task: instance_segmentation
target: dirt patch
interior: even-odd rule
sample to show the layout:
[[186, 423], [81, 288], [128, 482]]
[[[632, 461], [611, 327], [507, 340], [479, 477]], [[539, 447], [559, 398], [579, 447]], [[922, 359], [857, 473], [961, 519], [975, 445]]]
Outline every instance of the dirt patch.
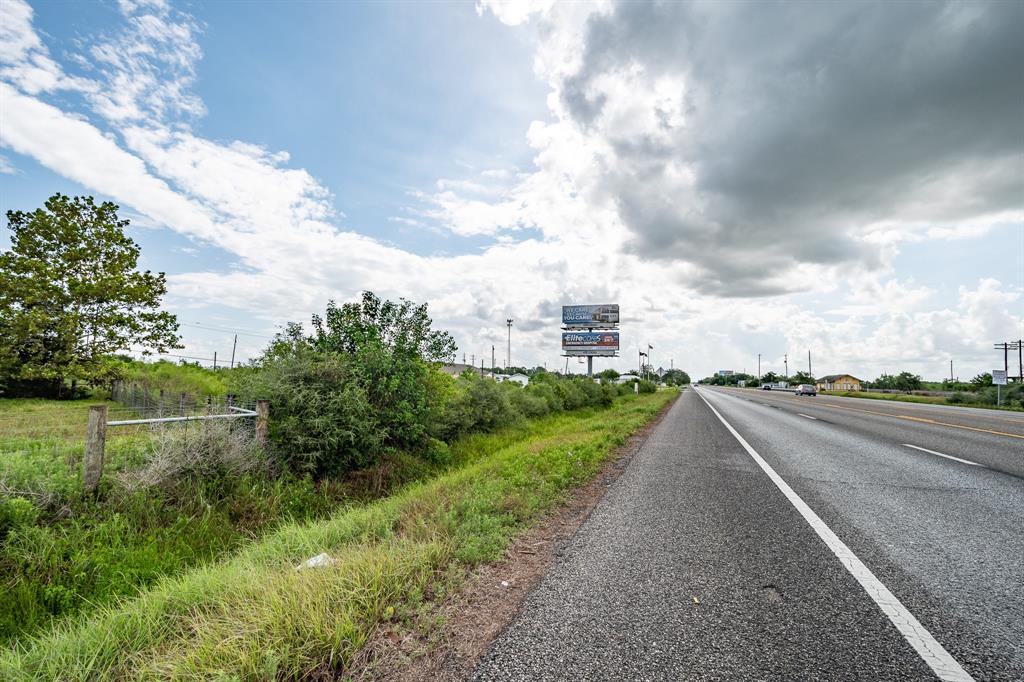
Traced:
[[388, 622], [376, 629], [347, 672], [344, 678], [366, 682], [393, 680], [408, 682], [427, 680], [448, 681], [465, 680], [493, 641], [516, 617], [526, 596], [537, 586], [558, 552], [583, 523], [611, 484], [618, 478], [654, 428], [658, 425], [675, 401], [672, 401], [651, 421], [632, 436], [609, 457], [592, 480], [574, 492], [568, 502], [543, 518], [511, 543], [501, 561], [476, 567], [465, 576], [458, 589], [417, 617], [415, 627], [404, 628]]

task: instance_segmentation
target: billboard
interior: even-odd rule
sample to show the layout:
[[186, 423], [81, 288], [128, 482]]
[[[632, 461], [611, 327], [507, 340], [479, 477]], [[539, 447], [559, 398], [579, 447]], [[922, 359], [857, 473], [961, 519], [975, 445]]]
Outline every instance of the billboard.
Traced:
[[576, 305], [562, 306], [562, 324], [566, 326], [595, 328], [612, 327], [619, 325], [619, 304], [601, 304], [599, 305]]
[[562, 332], [562, 349], [564, 354], [570, 356], [613, 356], [619, 351], [619, 332]]

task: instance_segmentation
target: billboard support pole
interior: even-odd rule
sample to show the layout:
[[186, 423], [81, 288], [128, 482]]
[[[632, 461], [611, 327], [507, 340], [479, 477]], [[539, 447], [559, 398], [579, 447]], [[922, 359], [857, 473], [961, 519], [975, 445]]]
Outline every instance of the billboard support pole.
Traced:
[[593, 374], [593, 356], [587, 356], [587, 365], [588, 377], [592, 378]]

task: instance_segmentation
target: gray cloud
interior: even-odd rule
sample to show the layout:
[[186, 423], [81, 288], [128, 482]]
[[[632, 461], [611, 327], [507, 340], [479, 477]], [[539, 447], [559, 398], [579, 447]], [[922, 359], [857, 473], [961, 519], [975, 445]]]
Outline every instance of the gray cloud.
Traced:
[[[874, 268], [881, 263], [878, 247], [862, 241], [865, 226], [881, 221], [944, 225], [1023, 207], [1024, 190], [1024, 4], [1012, 2], [790, 3], [621, 3], [587, 21], [582, 67], [562, 81], [558, 92], [567, 111], [582, 128], [607, 140], [614, 156], [606, 161], [601, 189], [615, 199], [622, 219], [635, 236], [628, 248], [647, 258], [686, 260], [702, 271], [691, 283], [704, 292], [722, 296], [770, 295], [802, 286], [784, 275], [801, 264]], [[619, 125], [613, 99], [625, 92], [650, 109], [644, 125]], [[637, 89], [669, 76], [681, 84], [668, 104]]]

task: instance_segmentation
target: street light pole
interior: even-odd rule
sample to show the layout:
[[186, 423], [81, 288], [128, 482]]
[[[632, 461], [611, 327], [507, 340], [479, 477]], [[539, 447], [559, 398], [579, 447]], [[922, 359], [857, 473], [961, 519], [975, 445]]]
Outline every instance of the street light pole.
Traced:
[[508, 331], [507, 361], [506, 368], [511, 368], [511, 329], [514, 321], [511, 317], [506, 320]]

